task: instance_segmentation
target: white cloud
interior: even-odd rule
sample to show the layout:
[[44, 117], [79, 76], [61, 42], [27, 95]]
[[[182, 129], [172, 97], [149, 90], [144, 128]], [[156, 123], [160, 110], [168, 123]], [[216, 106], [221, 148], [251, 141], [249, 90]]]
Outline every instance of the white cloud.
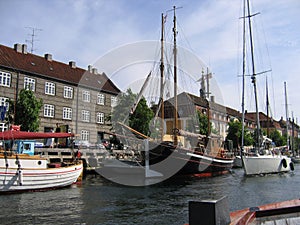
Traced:
[[[41, 55], [52, 52], [54, 59], [66, 63], [71, 60], [76, 61], [78, 66], [86, 68], [88, 64], [94, 64], [99, 58], [117, 47], [131, 43], [148, 40], [160, 40], [160, 16], [175, 5], [184, 7], [177, 10], [179, 38], [179, 45], [191, 47], [194, 54], [212, 68], [216, 81], [222, 90], [225, 103], [239, 110], [240, 106], [240, 81], [237, 77], [241, 68], [241, 23], [238, 19], [242, 12], [241, 0], [219, 0], [187, 1], [180, 0], [174, 1], [131, 1], [129, 5], [127, 0], [96, 1], [80, 0], [61, 0], [46, 1], [30, 0], [24, 1], [13, 0], [9, 1], [0, 1], [1, 14], [0, 27], [6, 32], [1, 32], [0, 43], [12, 47], [15, 42], [23, 43], [30, 38], [28, 26], [43, 29], [36, 33], [35, 53]], [[270, 59], [265, 61], [271, 65], [274, 84], [274, 96], [276, 104], [276, 118], [285, 115], [283, 107], [283, 82], [287, 80], [288, 86], [290, 110], [294, 111], [294, 116], [299, 117], [300, 109], [298, 102], [300, 95], [298, 88], [300, 69], [299, 63], [300, 59], [300, 2], [296, 0], [252, 0], [253, 12], [262, 12], [257, 18], [263, 25], [261, 35], [267, 42]], [[172, 24], [172, 12], [168, 12], [168, 19]], [[252, 91], [250, 86], [248, 97], [251, 99]], [[188, 44], [181, 44], [183, 39], [187, 39]], [[253, 103], [248, 103], [249, 107], [253, 107]], [[105, 69], [98, 68], [98, 72]], [[167, 35], [172, 35], [170, 30]]]

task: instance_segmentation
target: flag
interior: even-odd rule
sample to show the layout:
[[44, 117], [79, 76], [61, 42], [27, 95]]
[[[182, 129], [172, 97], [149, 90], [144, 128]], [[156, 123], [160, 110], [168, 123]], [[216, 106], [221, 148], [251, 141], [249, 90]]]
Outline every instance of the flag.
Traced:
[[2, 105], [1, 107], [0, 105], [0, 120], [3, 121], [5, 120], [6, 109], [7, 107]]

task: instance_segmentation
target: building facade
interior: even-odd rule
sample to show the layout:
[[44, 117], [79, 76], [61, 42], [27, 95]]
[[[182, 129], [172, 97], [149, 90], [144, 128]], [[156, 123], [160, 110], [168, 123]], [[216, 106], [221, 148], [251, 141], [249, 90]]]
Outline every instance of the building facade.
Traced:
[[[40, 132], [49, 132], [53, 131], [70, 132], [77, 134], [77, 139], [94, 143], [98, 142], [102, 139], [106, 138], [111, 128], [111, 122], [105, 119], [112, 111], [113, 107], [117, 102], [117, 97], [120, 91], [112, 81], [103, 73], [98, 73], [97, 69], [89, 65], [87, 70], [77, 67], [75, 62], [71, 61], [67, 64], [53, 60], [51, 54], [45, 54], [43, 57], [29, 53], [25, 44], [15, 44], [13, 48], [0, 45], [0, 106], [14, 107], [8, 105], [7, 100], [11, 99], [15, 101], [18, 97], [18, 93], [23, 89], [30, 89], [34, 92], [36, 97], [43, 100], [43, 106], [40, 112]], [[235, 119], [241, 120], [242, 114], [238, 111], [215, 103], [213, 97], [209, 102], [201, 97], [186, 93], [182, 93], [178, 96], [179, 110], [177, 111], [179, 120], [178, 129], [191, 129], [191, 131], [197, 131], [197, 125], [191, 123], [191, 117], [198, 110], [206, 114], [209, 113], [210, 121], [212, 125], [212, 129], [225, 139], [227, 134], [228, 124], [230, 120]], [[172, 134], [173, 124], [173, 101], [171, 98], [165, 108], [166, 133]], [[245, 113], [245, 126], [254, 132], [255, 126], [255, 113]], [[282, 119], [278, 122], [271, 119], [271, 129], [276, 129], [282, 134], [286, 133], [284, 126], [284, 122]], [[290, 136], [299, 137], [299, 126], [293, 122], [294, 126], [290, 130]], [[260, 112], [260, 121], [262, 129], [266, 127], [266, 116]], [[9, 129], [6, 121], [0, 121], [0, 131]]]
[[[53, 60], [51, 54], [46, 54], [42, 57], [27, 52], [27, 45], [15, 44], [13, 49], [0, 44], [0, 105], [5, 105], [10, 108], [6, 100], [10, 99], [15, 101], [18, 97], [18, 93], [23, 89], [29, 89], [33, 91], [37, 99], [42, 99], [43, 103], [42, 109], [40, 112], [40, 132], [48, 132], [52, 131], [71, 132], [77, 134], [78, 139], [94, 143], [98, 142], [105, 137], [105, 133], [111, 130], [111, 123], [105, 119], [112, 112], [112, 107], [116, 102], [117, 96], [120, 91], [108, 77], [103, 73], [98, 73], [96, 68], [89, 66], [87, 70], [77, 67], [75, 62], [71, 61], [66, 64]], [[7, 121], [0, 121], [0, 130], [8, 130]]]

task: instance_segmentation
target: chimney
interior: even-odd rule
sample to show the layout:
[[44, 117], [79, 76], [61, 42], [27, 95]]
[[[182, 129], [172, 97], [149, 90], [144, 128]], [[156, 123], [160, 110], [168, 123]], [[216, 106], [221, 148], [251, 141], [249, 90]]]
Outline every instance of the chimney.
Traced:
[[14, 50], [19, 53], [22, 53], [22, 45], [18, 43], [16, 44], [14, 44]]
[[92, 70], [92, 66], [90, 65], [88, 65], [88, 72], [90, 72], [91, 74]]
[[22, 46], [22, 52], [23, 54], [27, 54], [27, 46], [28, 45], [24, 44]]
[[47, 61], [52, 61], [52, 55], [50, 54], [45, 54], [44, 56]]
[[215, 96], [211, 96], [211, 102], [215, 102]]
[[93, 74], [98, 74], [97, 69], [98, 68], [93, 68], [92, 71]]
[[74, 69], [76, 68], [76, 62], [72, 61], [70, 61], [69, 64], [70, 67]]

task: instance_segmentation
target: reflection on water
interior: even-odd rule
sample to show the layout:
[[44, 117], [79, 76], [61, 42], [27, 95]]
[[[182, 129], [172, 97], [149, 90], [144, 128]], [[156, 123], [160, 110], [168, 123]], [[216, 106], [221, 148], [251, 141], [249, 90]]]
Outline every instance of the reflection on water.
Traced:
[[1, 196], [0, 206], [2, 210], [0, 217], [2, 224], [122, 224], [183, 224], [188, 222], [188, 202], [192, 200], [214, 199], [218, 199], [224, 196], [228, 196], [230, 211], [251, 207], [274, 202], [299, 198], [299, 188], [300, 184], [299, 169], [297, 166], [294, 173], [251, 177], [243, 177], [243, 169], [237, 169], [226, 175], [212, 178], [180, 177], [170, 179], [162, 183], [156, 184], [152, 186], [138, 187], [134, 187], [124, 186], [113, 183], [98, 176], [87, 176], [80, 185], [74, 185], [69, 188], [44, 192], [36, 192]]

